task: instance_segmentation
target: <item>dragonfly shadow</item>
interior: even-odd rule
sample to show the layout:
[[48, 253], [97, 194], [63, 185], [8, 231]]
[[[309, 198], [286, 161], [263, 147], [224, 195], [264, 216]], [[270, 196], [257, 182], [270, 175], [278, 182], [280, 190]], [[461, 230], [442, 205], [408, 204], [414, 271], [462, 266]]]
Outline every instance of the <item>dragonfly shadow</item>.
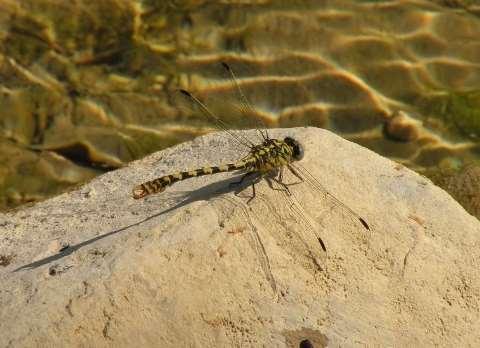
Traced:
[[[239, 181], [239, 177], [235, 175], [235, 177], [227, 179], [204, 186], [196, 190], [180, 195], [184, 198], [173, 206], [145, 218], [137, 222], [103, 234], [73, 245], [70, 245], [59, 252], [58, 253], [19, 267], [11, 272], [15, 272], [34, 269], [61, 259], [72, 254], [82, 248], [96, 242], [139, 225], [162, 215], [170, 212], [196, 201], [204, 200], [208, 200], [214, 197], [231, 192], [240, 192], [248, 186], [257, 183], [260, 178], [252, 177], [247, 180]], [[156, 197], [155, 195], [150, 198]]]

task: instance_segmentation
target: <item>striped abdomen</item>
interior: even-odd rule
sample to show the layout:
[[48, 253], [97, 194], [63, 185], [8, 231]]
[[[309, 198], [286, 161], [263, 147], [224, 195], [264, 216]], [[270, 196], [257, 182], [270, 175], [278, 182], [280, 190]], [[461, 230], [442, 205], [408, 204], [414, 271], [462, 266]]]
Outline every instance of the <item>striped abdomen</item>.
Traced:
[[148, 195], [162, 192], [166, 187], [183, 180], [194, 177], [238, 170], [242, 170], [252, 165], [255, 159], [246, 159], [246, 160], [219, 166], [201, 168], [189, 171], [179, 172], [161, 177], [144, 183], [137, 186], [133, 189], [133, 196], [135, 199], [139, 199]]

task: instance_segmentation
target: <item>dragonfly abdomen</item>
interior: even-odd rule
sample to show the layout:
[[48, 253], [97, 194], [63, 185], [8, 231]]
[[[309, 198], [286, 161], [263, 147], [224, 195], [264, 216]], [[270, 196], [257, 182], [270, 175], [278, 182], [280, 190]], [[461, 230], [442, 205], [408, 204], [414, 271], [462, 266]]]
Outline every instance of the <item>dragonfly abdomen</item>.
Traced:
[[139, 199], [151, 194], [159, 193], [165, 190], [166, 187], [172, 185], [177, 182], [180, 181], [195, 177], [239, 170], [243, 170], [251, 166], [254, 159], [248, 159], [219, 166], [204, 167], [193, 170], [181, 172], [178, 172], [160, 177], [155, 179], [141, 184], [135, 187], [132, 192], [135, 199]]

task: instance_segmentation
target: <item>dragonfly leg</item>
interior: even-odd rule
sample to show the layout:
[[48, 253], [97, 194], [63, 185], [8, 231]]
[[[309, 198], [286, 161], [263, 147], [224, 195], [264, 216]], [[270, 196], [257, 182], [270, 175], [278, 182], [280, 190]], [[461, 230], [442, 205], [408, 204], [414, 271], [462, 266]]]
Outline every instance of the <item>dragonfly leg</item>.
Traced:
[[[256, 196], [255, 185], [261, 177], [262, 176], [259, 176], [257, 172], [249, 172], [242, 176], [242, 177], [239, 181], [230, 183], [229, 186], [232, 187], [236, 187], [240, 185], [248, 179], [253, 178], [257, 179], [253, 181], [251, 185], [252, 189], [252, 196], [247, 200], [247, 204], [249, 204], [255, 197]], [[235, 191], [235, 195], [237, 195], [242, 191], [241, 187], [240, 189]]]
[[[272, 173], [275, 175], [268, 177], [266, 177], [267, 182], [269, 186], [272, 190], [283, 191], [290, 195], [292, 194], [288, 188], [288, 185], [283, 182], [283, 168], [281, 168], [278, 172], [278, 178], [275, 177], [276, 172]], [[281, 188], [275, 187], [274, 186], [272, 182], [273, 181], [274, 181], [281, 186]]]
[[295, 175], [300, 181], [300, 182], [293, 183], [288, 185], [291, 185], [297, 184], [299, 183], [304, 182], [304, 180], [303, 178], [292, 165], [288, 164], [287, 167], [293, 175]]
[[248, 205], [255, 197], [256, 196], [255, 183], [253, 183], [251, 184], [252, 190], [252, 196], [247, 200], [246, 204]]
[[229, 184], [230, 189], [231, 188], [239, 186], [247, 179], [249, 178], [257, 175], [257, 173], [253, 172], [249, 172], [245, 174], [244, 174], [239, 181], [233, 182]]

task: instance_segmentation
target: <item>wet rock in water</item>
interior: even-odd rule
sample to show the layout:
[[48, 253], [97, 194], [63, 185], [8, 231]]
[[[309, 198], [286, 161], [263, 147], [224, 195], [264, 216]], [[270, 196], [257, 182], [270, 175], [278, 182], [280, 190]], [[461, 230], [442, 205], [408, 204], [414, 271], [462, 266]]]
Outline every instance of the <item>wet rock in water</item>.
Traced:
[[402, 111], [397, 111], [387, 119], [384, 124], [384, 133], [386, 137], [393, 140], [405, 142], [411, 142], [417, 140], [419, 136], [419, 128], [422, 124], [420, 122], [413, 119], [404, 112]]
[[[480, 224], [444, 191], [423, 177], [372, 152], [323, 130], [311, 128], [271, 130], [272, 137], [291, 136], [303, 143], [306, 155], [300, 163], [306, 182], [289, 186], [292, 196], [271, 188], [263, 181], [256, 185], [256, 198], [246, 205], [250, 193], [247, 188], [236, 196], [228, 184], [238, 178], [231, 173], [204, 176], [180, 182], [160, 194], [134, 201], [130, 192], [135, 185], [173, 171], [238, 159], [239, 152], [224, 135], [212, 134], [151, 155], [124, 168], [104, 174], [78, 189], [23, 209], [0, 214], [0, 248], [3, 262], [0, 271], [0, 346], [99, 346], [108, 345], [154, 347], [163, 346], [297, 346], [307, 340], [316, 347], [365, 345], [394, 346], [480, 346], [478, 311], [480, 307]], [[319, 183], [368, 222], [369, 231], [335, 200], [317, 190]], [[323, 239], [328, 247], [322, 259], [312, 260], [311, 251], [322, 250], [314, 234]], [[58, 252], [66, 240], [69, 248]], [[252, 139], [259, 134], [244, 132]], [[295, 179], [286, 172], [285, 180]]]

